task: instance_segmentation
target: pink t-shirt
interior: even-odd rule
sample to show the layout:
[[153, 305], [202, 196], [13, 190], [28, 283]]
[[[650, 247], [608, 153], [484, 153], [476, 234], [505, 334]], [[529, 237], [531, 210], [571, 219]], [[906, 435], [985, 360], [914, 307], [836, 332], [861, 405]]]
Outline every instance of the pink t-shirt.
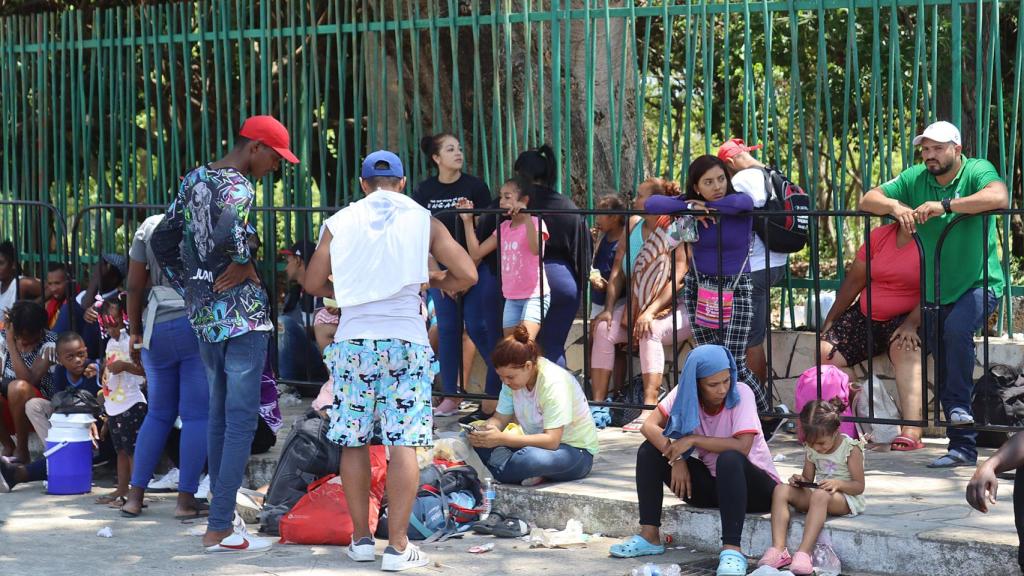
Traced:
[[[747, 456], [752, 463], [780, 483], [780, 479], [776, 470], [767, 444], [764, 438], [753, 393], [748, 386], [741, 382], [736, 384], [740, 397], [739, 403], [732, 409], [723, 409], [718, 414], [709, 415], [701, 408], [699, 412], [700, 425], [694, 433], [701, 436], [721, 438], [732, 438], [747, 434], [755, 434], [754, 442]], [[716, 466], [718, 454], [697, 448], [695, 453], [708, 468], [712, 476], [716, 476]], [[671, 412], [678, 387], [670, 391], [657, 407], [667, 418]]]
[[[916, 243], [912, 239], [901, 247], [897, 247], [897, 240], [899, 225], [895, 223], [874, 228], [870, 233], [871, 253], [871, 276], [872, 320], [885, 321], [911, 311], [920, 303], [920, 258]], [[867, 317], [867, 286], [860, 294], [860, 310]], [[865, 261], [866, 246], [862, 244], [857, 254], [857, 260]]]
[[[506, 220], [500, 224], [500, 255], [502, 292], [506, 299], [525, 299], [541, 295], [540, 266], [540, 257], [543, 253], [543, 247], [549, 236], [543, 221], [533, 215], [534, 224], [541, 232], [540, 254], [533, 254], [530, 250], [526, 226], [513, 227], [511, 221]], [[546, 276], [543, 280], [543, 294], [550, 294]]]

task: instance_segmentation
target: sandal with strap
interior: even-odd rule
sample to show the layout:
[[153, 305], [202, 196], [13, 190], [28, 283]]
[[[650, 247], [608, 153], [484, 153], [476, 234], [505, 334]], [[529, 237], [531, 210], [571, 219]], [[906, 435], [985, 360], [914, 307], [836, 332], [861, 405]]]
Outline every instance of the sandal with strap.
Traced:
[[660, 555], [665, 553], [665, 549], [664, 545], [653, 545], [640, 535], [635, 535], [622, 542], [611, 546], [609, 551], [613, 557], [622, 558], [633, 558], [651, 555]]
[[747, 572], [748, 564], [746, 557], [741, 553], [734, 550], [724, 550], [720, 553], [719, 560], [719, 564], [716, 572], [716, 576], [746, 576]]
[[901, 435], [895, 438], [890, 444], [890, 448], [892, 451], [905, 452], [913, 451], [921, 449], [925, 447], [924, 443], [919, 440], [915, 440], [909, 436]]

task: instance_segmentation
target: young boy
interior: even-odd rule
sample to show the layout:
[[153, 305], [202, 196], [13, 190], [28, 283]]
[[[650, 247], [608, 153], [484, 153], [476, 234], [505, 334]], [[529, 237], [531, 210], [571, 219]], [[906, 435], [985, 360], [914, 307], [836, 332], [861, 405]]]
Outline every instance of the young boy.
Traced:
[[[56, 341], [56, 359], [58, 363], [53, 374], [52, 394], [54, 395], [70, 387], [87, 391], [93, 396], [97, 395], [100, 389], [97, 379], [97, 364], [89, 360], [87, 347], [83, 338], [75, 332], [68, 331], [60, 334]], [[50, 400], [42, 398], [32, 398], [26, 404], [26, 415], [41, 440], [45, 443], [51, 425], [49, 420], [53, 413], [53, 407]]]
[[[22, 300], [15, 303], [7, 313], [6, 329], [0, 332], [0, 442], [5, 456], [13, 456], [16, 461], [26, 463], [30, 460], [27, 442], [31, 427], [25, 408], [30, 399], [38, 397], [49, 399], [52, 394], [52, 365], [54, 361], [54, 334], [47, 329], [48, 321], [45, 309], [36, 302]], [[16, 433], [16, 442], [11, 442], [10, 433]]]

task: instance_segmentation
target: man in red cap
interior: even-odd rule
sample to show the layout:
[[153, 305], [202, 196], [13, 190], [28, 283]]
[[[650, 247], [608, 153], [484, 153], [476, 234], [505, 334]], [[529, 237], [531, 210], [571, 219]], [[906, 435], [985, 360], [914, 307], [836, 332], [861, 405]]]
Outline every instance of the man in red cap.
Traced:
[[[289, 133], [281, 123], [269, 116], [255, 116], [244, 121], [232, 150], [220, 160], [197, 167], [184, 176], [175, 199], [151, 239], [151, 247], [165, 275], [184, 298], [190, 323], [196, 332], [209, 383], [208, 469], [211, 482], [209, 520], [203, 544], [209, 552], [264, 550], [272, 543], [249, 535], [243, 522], [234, 522], [235, 495], [241, 485], [259, 415], [261, 378], [271, 333], [270, 306], [265, 290], [260, 286], [248, 245], [246, 229], [255, 194], [250, 178], [257, 180], [278, 169], [282, 158], [295, 164], [298, 160], [289, 149]], [[141, 333], [143, 327], [131, 325], [131, 334]]]
[[[752, 293], [753, 316], [747, 344], [747, 366], [763, 384], [767, 379], [767, 362], [763, 344], [766, 337], [768, 320], [766, 306], [770, 288], [783, 279], [788, 265], [788, 255], [767, 250], [762, 239], [756, 233], [753, 238], [750, 265], [753, 288]], [[716, 155], [725, 163], [735, 190], [753, 198], [755, 208], [764, 207], [770, 193], [766, 186], [765, 171], [767, 167], [752, 156], [749, 152], [763, 148], [760, 144], [748, 147], [741, 138], [733, 138], [721, 144]]]

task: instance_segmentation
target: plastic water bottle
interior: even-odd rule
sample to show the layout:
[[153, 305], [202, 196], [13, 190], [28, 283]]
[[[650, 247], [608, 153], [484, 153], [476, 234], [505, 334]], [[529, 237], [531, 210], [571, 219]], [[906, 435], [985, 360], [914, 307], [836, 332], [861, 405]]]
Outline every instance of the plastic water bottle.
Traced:
[[483, 488], [483, 494], [484, 498], [483, 505], [483, 510], [480, 516], [480, 520], [484, 520], [488, 518], [492, 510], [496, 495], [493, 479], [489, 477], [484, 479]]
[[631, 569], [631, 576], [680, 576], [681, 570], [678, 564], [668, 564], [660, 565], [652, 563], [647, 563], [642, 566]]

